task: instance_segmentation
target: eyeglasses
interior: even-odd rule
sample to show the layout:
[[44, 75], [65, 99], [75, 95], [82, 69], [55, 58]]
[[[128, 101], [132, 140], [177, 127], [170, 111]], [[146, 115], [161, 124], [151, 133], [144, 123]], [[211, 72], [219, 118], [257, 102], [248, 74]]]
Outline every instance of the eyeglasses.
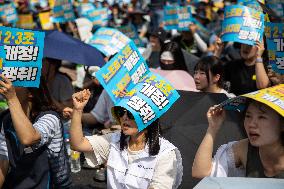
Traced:
[[124, 116], [126, 112], [128, 118], [132, 120], [134, 120], [134, 117], [131, 112], [124, 108], [120, 107], [115, 107], [114, 111], [116, 116], [119, 117], [119, 118]]

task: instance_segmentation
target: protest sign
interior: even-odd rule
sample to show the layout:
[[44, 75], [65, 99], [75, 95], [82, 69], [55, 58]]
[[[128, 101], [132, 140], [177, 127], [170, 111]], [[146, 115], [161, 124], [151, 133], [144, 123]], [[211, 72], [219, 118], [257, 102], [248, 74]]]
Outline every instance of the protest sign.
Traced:
[[117, 27], [117, 29], [132, 40], [134, 41], [135, 45], [139, 47], [143, 47], [143, 43], [139, 36], [138, 35], [138, 34], [134, 26], [132, 24], [130, 25], [125, 26]]
[[[96, 73], [97, 78], [108, 93], [115, 105], [123, 107], [130, 111], [134, 116], [139, 132], [145, 128], [167, 111], [170, 107], [179, 97], [179, 95], [175, 89], [166, 81], [160, 76], [149, 71], [146, 63], [142, 56], [133, 42], [132, 41], [127, 45], [118, 54]], [[127, 93], [122, 97], [118, 96], [122, 90], [126, 89]]]
[[91, 21], [92, 21], [93, 25], [96, 26], [101, 26], [103, 27], [107, 25], [108, 23], [108, 9], [106, 8], [95, 8], [97, 9], [87, 11], [86, 13], [86, 17]]
[[234, 6], [230, 6], [226, 7], [224, 16], [225, 18], [222, 24], [222, 34], [221, 38], [223, 42], [231, 41], [233, 42], [237, 42], [250, 45], [255, 45], [256, 41], [262, 41], [264, 26], [264, 14], [261, 12], [251, 8], [245, 6], [237, 5], [232, 5]]
[[94, 3], [95, 0], [79, 0], [80, 3]]
[[164, 7], [164, 29], [167, 30], [177, 29], [178, 27], [178, 12], [179, 6], [173, 6], [169, 5]]
[[15, 7], [14, 4], [15, 3], [8, 3], [10, 4], [6, 4], [0, 5], [0, 18], [1, 18], [3, 22], [15, 24], [17, 22], [18, 18], [17, 12]]
[[87, 16], [87, 12], [90, 11], [96, 10], [95, 9], [95, 8], [93, 4], [91, 3], [82, 3], [78, 6], [77, 10], [80, 17], [85, 17]]
[[284, 24], [282, 23], [276, 23], [266, 22], [265, 25], [265, 32], [267, 47], [269, 58], [269, 62], [271, 65], [273, 70], [278, 73], [283, 74], [284, 74]]
[[130, 42], [130, 39], [119, 31], [115, 29], [111, 28], [104, 27], [99, 29], [94, 33], [94, 34], [90, 41], [87, 43], [95, 47], [107, 56], [113, 55], [114, 54], [118, 52]]
[[33, 29], [35, 24], [34, 25], [33, 16], [30, 12], [29, 14], [22, 14], [18, 15], [18, 19], [19, 18], [17, 23], [17, 27], [25, 29]]
[[32, 10], [36, 10], [35, 6], [39, 6], [38, 5], [41, 7], [47, 7], [48, 5], [48, 1], [46, 0], [30, 0], [29, 3], [29, 5]]
[[264, 4], [265, 4], [265, 1], [263, 0], [238, 0], [237, 3], [239, 5], [241, 5], [249, 7], [259, 11], [262, 11], [262, 8], [258, 2], [258, 1]]
[[2, 74], [6, 77], [12, 81], [14, 86], [33, 87], [38, 87], [39, 85], [41, 72], [43, 52], [44, 42], [44, 38], [45, 34], [42, 32], [13, 28], [0, 26], [0, 61], [3, 65]]
[[51, 8], [53, 8], [55, 5], [55, 1], [57, 0], [48, 0], [49, 6]]
[[179, 8], [178, 21], [179, 19], [178, 26], [178, 30], [183, 31], [188, 31], [189, 29], [189, 27], [188, 27], [192, 22], [191, 7], [189, 6], [183, 6], [185, 7], [181, 7]]
[[267, 1], [267, 6], [273, 10], [278, 17], [282, 17], [283, 19], [284, 15], [284, 1], [282, 0], [271, 0]]
[[70, 21], [73, 21], [75, 18], [74, 11], [72, 5], [72, 1], [70, 0], [63, 0], [59, 1], [57, 0], [54, 5], [52, 9], [52, 17], [51, 19], [53, 23], [62, 23]]
[[232, 177], [206, 177], [192, 189], [221, 189], [219, 188], [226, 189], [254, 189], [266, 189], [270, 188], [277, 189], [282, 189], [284, 184], [284, 180], [283, 179], [269, 178], [252, 178]]
[[198, 32], [199, 30], [199, 35], [202, 35], [204, 39], [205, 39], [209, 40], [211, 33], [207, 28], [202, 25], [199, 21], [194, 18], [192, 18], [192, 23], [194, 23], [197, 27]]
[[54, 26], [52, 22], [51, 21], [50, 17], [50, 13], [49, 11], [47, 12], [43, 12], [39, 13], [39, 17], [41, 26], [43, 30], [50, 30], [54, 29]]
[[191, 22], [192, 24], [191, 6], [182, 6], [170, 5], [164, 7], [164, 14], [165, 30], [178, 29], [176, 30], [183, 31], [188, 31], [189, 29], [188, 27]]
[[252, 99], [261, 103], [265, 104], [276, 111], [282, 116], [284, 116], [284, 84], [283, 84], [268, 88], [249, 93], [230, 99], [227, 100], [218, 105], [218, 107], [231, 110], [233, 109], [241, 111], [244, 110], [245, 106], [246, 98]]

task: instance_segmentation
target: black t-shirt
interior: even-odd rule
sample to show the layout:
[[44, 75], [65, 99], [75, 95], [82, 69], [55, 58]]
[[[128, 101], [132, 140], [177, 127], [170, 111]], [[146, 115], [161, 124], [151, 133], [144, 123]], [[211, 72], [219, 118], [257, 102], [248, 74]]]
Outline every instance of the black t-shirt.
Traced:
[[255, 65], [249, 66], [245, 65], [244, 61], [245, 60], [241, 59], [236, 61], [228, 62], [225, 66], [225, 80], [230, 82], [230, 92], [233, 93], [238, 96], [239, 95], [251, 92], [258, 90], [256, 86], [256, 84]]

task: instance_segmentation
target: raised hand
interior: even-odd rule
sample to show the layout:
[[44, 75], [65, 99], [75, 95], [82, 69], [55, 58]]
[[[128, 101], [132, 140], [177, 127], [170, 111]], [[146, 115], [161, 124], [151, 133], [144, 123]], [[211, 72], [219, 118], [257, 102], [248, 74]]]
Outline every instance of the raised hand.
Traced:
[[217, 132], [220, 128], [225, 119], [225, 111], [221, 108], [217, 108], [217, 106], [212, 106], [214, 107], [210, 107], [207, 113], [207, 117], [209, 125], [208, 128], [209, 128], [214, 131]]
[[74, 109], [79, 110], [81, 110], [82, 111], [87, 103], [89, 99], [91, 94], [89, 90], [87, 89], [83, 89], [85, 90], [76, 93], [72, 95], [73, 102], [74, 108]]
[[3, 75], [1, 73], [0, 75], [1, 78], [0, 83], [0, 94], [4, 95], [5, 96], [7, 100], [9, 100], [15, 97], [17, 97], [16, 95], [15, 88], [13, 86], [11, 81]]
[[192, 33], [193, 34], [196, 32], [198, 28], [197, 29], [197, 25], [192, 23], [192, 25], [191, 23], [188, 27], [189, 29]]
[[64, 108], [62, 114], [63, 112], [63, 117], [66, 118], [71, 118], [72, 117], [73, 109], [69, 107], [66, 107]]
[[224, 49], [224, 45], [221, 39], [222, 38], [216, 37], [216, 40], [214, 44], [215, 48], [214, 50], [214, 54], [216, 57], [220, 57], [223, 50]]
[[262, 42], [257, 41], [255, 47], [256, 45], [257, 49], [256, 58], [261, 58], [263, 53], [265, 49], [264, 45], [264, 41], [262, 39]]

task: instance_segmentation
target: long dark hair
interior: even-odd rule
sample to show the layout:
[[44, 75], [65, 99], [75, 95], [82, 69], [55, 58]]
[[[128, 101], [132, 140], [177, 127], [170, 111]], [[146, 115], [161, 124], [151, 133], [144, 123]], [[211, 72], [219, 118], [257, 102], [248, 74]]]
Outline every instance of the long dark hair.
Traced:
[[29, 92], [32, 94], [32, 98], [31, 100], [32, 104], [31, 113], [31, 120], [34, 121], [36, 117], [40, 114], [40, 112], [53, 110], [59, 113], [59, 112], [56, 107], [53, 103], [52, 99], [49, 92], [46, 82], [43, 76], [40, 79], [40, 83], [39, 88], [28, 88]]
[[217, 85], [218, 87], [223, 88], [223, 79], [224, 71], [223, 62], [218, 58], [214, 56], [207, 56], [200, 59], [195, 66], [194, 71], [200, 70], [205, 72], [207, 79], [208, 83], [210, 83], [209, 71], [210, 72], [211, 70], [212, 75], [215, 76], [218, 74], [220, 75], [220, 79], [218, 80]]
[[[160, 57], [163, 52], [168, 51], [172, 53], [173, 54], [174, 62], [174, 69], [172, 70], [182, 70], [187, 71], [187, 66], [186, 68], [185, 60], [183, 55], [182, 50], [178, 43], [173, 41], [169, 41], [171, 42], [164, 43], [162, 46], [160, 55]], [[160, 65], [161, 69], [167, 70], [166, 69], [166, 65], [161, 62], [161, 57], [160, 59]]]
[[[159, 153], [160, 147], [159, 138], [160, 134], [160, 130], [159, 119], [157, 119], [149, 125], [146, 129], [146, 143], [148, 143], [149, 149], [149, 154], [152, 156], [156, 155]], [[120, 144], [120, 150], [123, 151], [126, 146], [127, 148], [127, 140], [128, 136], [127, 136], [122, 132], [121, 131]]]

